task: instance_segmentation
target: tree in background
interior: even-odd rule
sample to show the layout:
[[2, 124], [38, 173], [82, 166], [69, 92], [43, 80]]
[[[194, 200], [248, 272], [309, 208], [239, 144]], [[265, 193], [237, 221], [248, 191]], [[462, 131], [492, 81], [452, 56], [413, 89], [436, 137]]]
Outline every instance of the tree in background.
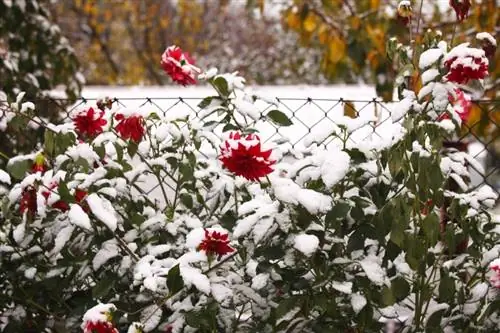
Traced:
[[[74, 101], [79, 94], [84, 79], [78, 71], [79, 67], [78, 61], [68, 40], [63, 36], [59, 27], [52, 23], [49, 11], [44, 7], [49, 1], [27, 0], [0, 0], [0, 127], [3, 122], [5, 116], [2, 110], [2, 105], [6, 106], [7, 99], [11, 100], [21, 91], [26, 92], [26, 97], [32, 100], [42, 97], [50, 97], [53, 89], [57, 88], [65, 93], [64, 97]], [[0, 131], [0, 151], [6, 155], [10, 155], [19, 151], [31, 151], [34, 147], [32, 135], [18, 135], [26, 130], [27, 120], [19, 117], [6, 132]], [[55, 117], [57, 113], [54, 108], [58, 108], [55, 101], [50, 104], [47, 100], [44, 105], [37, 106], [37, 116], [44, 117]]]
[[[182, 0], [178, 1], [127, 1], [121, 2], [86, 0], [60, 1], [53, 4], [52, 10], [58, 22], [68, 34], [84, 66], [84, 74], [90, 84], [98, 85], [117, 84], [153, 84], [160, 85], [167, 83], [159, 71], [158, 66], [163, 46], [167, 44], [181, 45], [198, 59], [198, 64], [204, 67], [217, 65], [221, 71], [236, 70], [247, 77], [252, 77], [255, 84], [326, 83], [316, 63], [320, 61], [320, 50], [297, 49], [297, 36], [292, 32], [285, 31], [281, 25], [279, 11], [273, 14], [245, 7], [245, 3], [241, 1]], [[219, 66], [218, 60], [222, 57], [232, 60]]]
[[[285, 26], [299, 34], [301, 43], [305, 47], [322, 50], [321, 68], [327, 78], [335, 80], [341, 79], [350, 82], [357, 82], [361, 79], [376, 84], [377, 94], [387, 100], [392, 100], [395, 79], [403, 74], [408, 68], [398, 69], [387, 57], [386, 36], [395, 36], [401, 44], [414, 39], [417, 44], [422, 41], [423, 36], [416, 34], [417, 30], [438, 29], [445, 35], [453, 35], [455, 44], [463, 42], [480, 31], [487, 31], [494, 33], [499, 17], [494, 0], [477, 1], [472, 7], [467, 20], [459, 24], [448, 1], [441, 1], [441, 9], [438, 1], [406, 1], [410, 4], [409, 8], [398, 8], [399, 1], [365, 0], [354, 1], [346, 0], [321, 1], [316, 0], [295, 0], [283, 13], [283, 22]], [[500, 71], [498, 56], [491, 57], [491, 81], [486, 86], [487, 96], [492, 97], [497, 86]], [[413, 17], [422, 17], [418, 21]]]

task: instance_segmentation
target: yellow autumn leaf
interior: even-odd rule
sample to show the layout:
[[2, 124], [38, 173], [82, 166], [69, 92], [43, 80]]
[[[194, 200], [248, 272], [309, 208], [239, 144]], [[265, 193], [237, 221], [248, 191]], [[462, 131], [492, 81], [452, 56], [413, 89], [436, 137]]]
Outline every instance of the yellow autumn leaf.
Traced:
[[317, 25], [316, 19], [314, 15], [308, 15], [304, 21], [303, 24], [303, 26], [306, 32], [312, 32], [316, 29]]
[[297, 13], [292, 12], [294, 11], [289, 11], [286, 17], [286, 22], [289, 28], [296, 29], [300, 28], [301, 21]]
[[350, 117], [351, 118], [355, 118], [359, 115], [358, 114], [352, 101], [347, 101], [345, 102], [344, 103], [344, 116]]
[[344, 40], [338, 36], [334, 36], [331, 40], [329, 46], [329, 60], [333, 63], [337, 63], [344, 57], [346, 50], [346, 45]]
[[380, 5], [380, 0], [370, 0], [370, 5], [371, 9], [378, 9]]

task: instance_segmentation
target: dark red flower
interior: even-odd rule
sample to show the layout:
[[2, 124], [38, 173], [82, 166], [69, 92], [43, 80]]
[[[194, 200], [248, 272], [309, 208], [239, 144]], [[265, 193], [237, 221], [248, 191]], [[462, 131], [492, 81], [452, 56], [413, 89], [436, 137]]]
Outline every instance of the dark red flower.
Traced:
[[114, 327], [112, 323], [103, 321], [99, 321], [93, 322], [94, 321], [89, 321], [85, 324], [84, 329], [84, 333], [119, 333], [119, 331]]
[[112, 108], [112, 106], [113, 100], [108, 97], [103, 98], [105, 99], [98, 99], [96, 102], [97, 107], [104, 112], [107, 107], [110, 111]]
[[121, 114], [116, 114], [115, 118], [118, 122], [115, 129], [120, 135], [122, 139], [126, 140], [130, 139], [136, 143], [140, 142], [145, 133], [145, 129], [143, 124], [144, 122], [142, 116], [135, 115], [127, 117]]
[[32, 217], [34, 217], [37, 211], [37, 196], [36, 189], [31, 186], [27, 186], [23, 191], [21, 196], [20, 205], [20, 213], [23, 214], [27, 211], [27, 214]]
[[488, 74], [488, 61], [483, 50], [468, 47], [464, 44], [454, 47], [445, 58], [444, 66], [448, 69], [448, 73], [446, 77], [450, 82], [454, 82], [458, 84], [466, 84], [469, 80], [480, 79], [484, 79]]
[[[455, 88], [455, 93], [456, 97], [451, 94], [449, 94], [448, 98], [449, 102], [453, 105], [454, 112], [458, 114], [463, 124], [468, 121], [472, 108], [472, 104], [469, 98], [467, 98], [461, 89]], [[439, 116], [438, 120], [449, 119], [448, 113], [444, 112]]]
[[103, 126], [105, 126], [107, 122], [103, 117], [104, 115], [104, 111], [96, 112], [91, 106], [89, 109], [82, 111], [76, 115], [73, 119], [75, 127], [77, 134], [81, 137], [93, 138], [99, 134], [103, 132]]
[[161, 65], [165, 72], [171, 77], [174, 82], [184, 85], [184, 86], [189, 85], [196, 84], [196, 80], [195, 75], [199, 73], [199, 69], [194, 66], [194, 61], [187, 52], [183, 52], [180, 48], [174, 45], [167, 48], [162, 55], [161, 61]]
[[412, 10], [411, 3], [409, 2], [400, 2], [398, 6], [397, 13], [398, 20], [404, 25], [406, 26], [410, 23], [412, 14]]
[[229, 138], [221, 148], [221, 155], [219, 158], [225, 167], [234, 174], [245, 178], [252, 181], [265, 176], [272, 172], [273, 170], [270, 166], [276, 162], [269, 159], [272, 150], [262, 151], [261, 147], [260, 139], [257, 135], [249, 134], [244, 138], [237, 132], [231, 132]]
[[199, 244], [197, 250], [206, 252], [207, 256], [217, 255], [219, 258], [226, 254], [231, 253], [236, 250], [229, 246], [229, 242], [228, 234], [224, 234], [220, 232], [214, 231], [210, 231], [205, 228], [205, 237], [203, 241]]
[[464, 19], [468, 17], [468, 14], [471, 7], [471, 3], [470, 0], [449, 0], [449, 4], [454, 10], [459, 21], [463, 21]]

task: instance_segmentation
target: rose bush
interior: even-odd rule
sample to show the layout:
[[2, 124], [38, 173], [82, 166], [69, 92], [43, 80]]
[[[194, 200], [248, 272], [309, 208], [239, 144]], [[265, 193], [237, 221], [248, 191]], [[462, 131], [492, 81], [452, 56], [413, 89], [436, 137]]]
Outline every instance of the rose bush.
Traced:
[[[455, 149], [444, 149], [442, 142], [458, 133], [467, 111], [463, 89], [452, 78], [457, 67], [469, 82], [485, 77], [464, 69], [472, 54], [483, 62], [484, 51], [463, 46], [451, 47], [438, 38], [427, 38], [416, 71], [420, 71], [424, 87], [419, 91], [403, 90], [404, 98], [391, 109], [392, 125], [356, 144], [350, 138], [358, 128], [375, 122], [372, 117], [337, 117], [334, 122], [321, 124], [303, 140], [303, 149], [294, 149], [284, 142], [262, 142], [254, 130], [262, 121], [285, 127], [293, 123], [284, 113], [273, 108], [261, 114], [252, 104], [260, 97], [246, 92], [243, 79], [236, 74], [219, 74], [214, 70], [203, 71], [198, 78], [214, 87], [214, 95], [202, 99], [198, 116], [173, 117], [143, 108], [128, 111], [109, 101], [77, 112], [70, 123], [46, 124], [45, 140], [36, 153], [11, 158], [6, 171], [0, 171], [2, 207], [0, 230], [0, 331], [5, 332], [220, 332], [374, 332], [378, 331], [433, 332], [471, 330], [494, 330], [500, 326], [498, 289], [499, 221], [488, 214], [497, 197], [488, 185], [474, 190], [467, 185], [472, 157]], [[193, 62], [180, 48], [170, 47], [161, 59], [166, 73], [181, 84], [195, 84]], [[9, 106], [10, 116], [38, 122], [26, 112], [21, 96]], [[407, 49], [398, 45], [393, 51], [405, 65]], [[148, 196], [145, 189], [153, 184], [159, 189]]]

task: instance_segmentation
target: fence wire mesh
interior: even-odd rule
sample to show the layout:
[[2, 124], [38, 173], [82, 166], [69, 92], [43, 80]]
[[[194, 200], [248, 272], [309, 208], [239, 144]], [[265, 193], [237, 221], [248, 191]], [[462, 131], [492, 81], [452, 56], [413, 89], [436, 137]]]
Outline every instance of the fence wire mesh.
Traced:
[[[274, 98], [254, 105], [264, 115], [271, 110], [278, 109], [287, 115], [292, 120], [293, 125], [285, 127], [279, 127], [268, 121], [260, 120], [254, 121], [250, 124], [257, 129], [263, 142], [279, 141], [286, 142], [292, 148], [302, 147], [309, 134], [336, 122], [339, 116], [348, 115], [354, 118], [371, 117], [373, 121], [366, 123], [355, 130], [349, 139], [353, 145], [375, 136], [379, 137], [386, 135], [393, 123], [391, 113], [394, 103], [383, 102], [377, 99], [368, 100], [304, 98]], [[500, 194], [500, 100], [474, 100], [473, 104], [472, 121], [464, 124], [460, 136], [456, 138], [457, 143], [466, 148], [478, 163], [469, 166], [471, 170], [471, 180], [470, 185], [474, 188], [487, 184]], [[199, 118], [201, 109], [197, 106], [204, 98], [190, 97], [143, 98], [127, 97], [112, 99], [113, 105], [129, 109], [146, 108], [172, 119], [189, 117], [193, 119]], [[43, 115], [44, 110], [58, 110], [61, 123], [68, 121], [74, 111], [90, 106], [95, 106], [97, 100], [81, 98], [69, 108], [65, 107], [70, 104], [67, 100], [46, 98], [35, 102], [37, 108]], [[3, 116], [2, 110], [6, 109], [7, 103], [0, 101], [0, 123]], [[329, 145], [333, 139], [329, 138], [320, 143], [324, 145]], [[154, 190], [152, 187], [146, 194]]]

